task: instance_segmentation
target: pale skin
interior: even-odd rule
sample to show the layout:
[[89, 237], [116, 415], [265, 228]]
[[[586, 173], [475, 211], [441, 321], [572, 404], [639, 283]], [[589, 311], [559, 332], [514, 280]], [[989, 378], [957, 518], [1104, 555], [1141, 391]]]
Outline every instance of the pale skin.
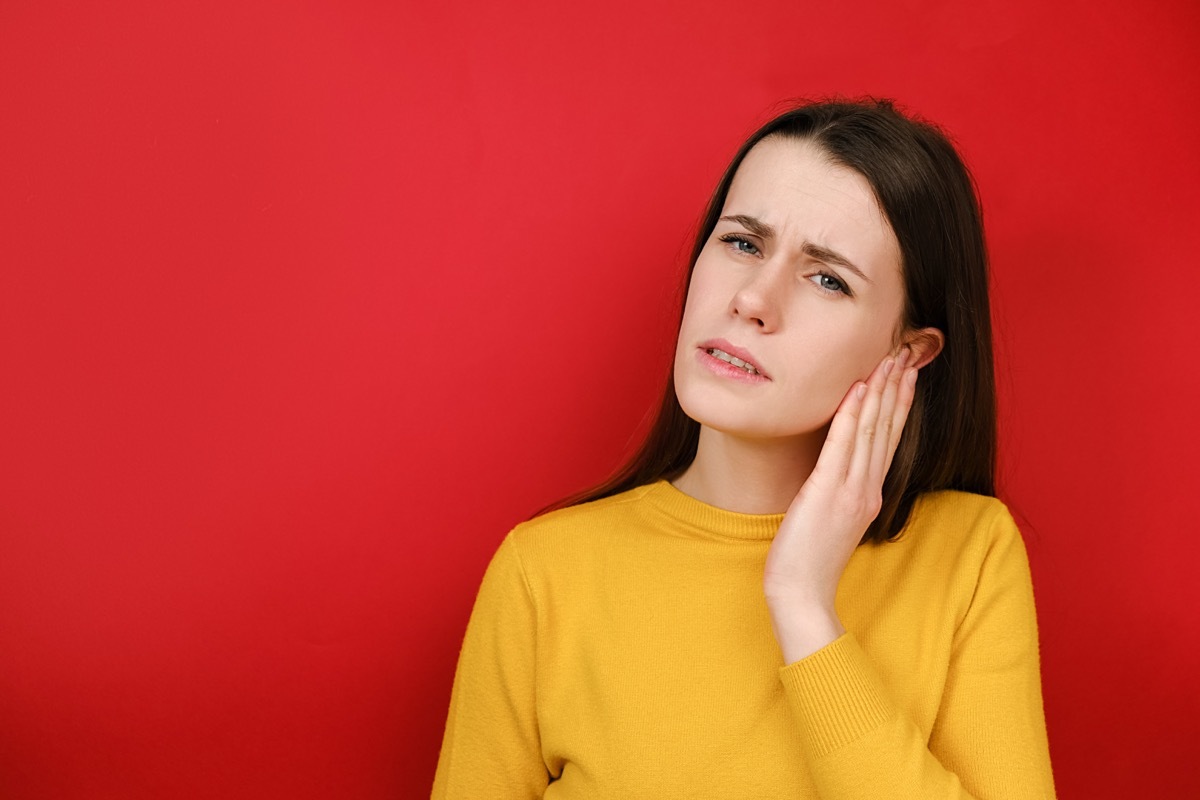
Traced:
[[[676, 356], [675, 388], [686, 413], [701, 423], [696, 459], [673, 483], [680, 490], [711, 505], [745, 513], [786, 513], [768, 552], [762, 585], [784, 662], [790, 664], [818, 651], [845, 633], [834, 604], [840, 577], [881, 505], [881, 489], [911, 407], [919, 370], [939, 354], [945, 338], [936, 328], [909, 329], [901, 324], [904, 295], [898, 244], [864, 177], [832, 163], [808, 142], [767, 138], [753, 149], [739, 168], [716, 229], [694, 268]], [[697, 348], [717, 336], [749, 351], [765, 377], [757, 383], [731, 380], [709, 370]]]
[[896, 358], [886, 357], [867, 382], [853, 386], [836, 413], [816, 465], [795, 496], [769, 550], [764, 573], [764, 591], [785, 663], [793, 663], [819, 650], [846, 632], [833, 608], [837, 587], [849, 560], [871, 521], [879, 514], [883, 480], [896, 449], [914, 394], [919, 369], [908, 365], [912, 350], [905, 346]]

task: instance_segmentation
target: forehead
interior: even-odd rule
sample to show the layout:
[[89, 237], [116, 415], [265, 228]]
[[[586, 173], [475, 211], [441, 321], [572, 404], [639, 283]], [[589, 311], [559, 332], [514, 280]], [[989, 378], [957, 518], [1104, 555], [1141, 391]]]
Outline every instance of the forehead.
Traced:
[[784, 245], [800, 247], [809, 242], [835, 250], [865, 269], [898, 271], [900, 262], [899, 246], [866, 178], [852, 169], [836, 164], [816, 145], [810, 141], [769, 135], [750, 150], [737, 170], [726, 199], [722, 214], [748, 214], [773, 227]]

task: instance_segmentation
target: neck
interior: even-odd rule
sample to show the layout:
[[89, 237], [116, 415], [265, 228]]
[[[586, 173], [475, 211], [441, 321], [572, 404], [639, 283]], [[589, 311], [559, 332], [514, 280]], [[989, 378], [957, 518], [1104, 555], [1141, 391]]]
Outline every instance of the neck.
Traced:
[[681, 491], [709, 505], [736, 512], [751, 514], [774, 514], [786, 512], [801, 487], [813, 470], [825, 438], [825, 430], [809, 436], [783, 439], [753, 439], [738, 437], [701, 425], [695, 460], [672, 484]]

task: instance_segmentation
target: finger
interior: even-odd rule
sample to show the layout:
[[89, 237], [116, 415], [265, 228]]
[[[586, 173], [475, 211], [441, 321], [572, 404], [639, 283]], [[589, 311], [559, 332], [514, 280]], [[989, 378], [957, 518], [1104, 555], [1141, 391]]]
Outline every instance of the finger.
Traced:
[[889, 374], [882, 395], [870, 463], [867, 474], [870, 485], [881, 486], [893, 451], [892, 438], [895, 430], [903, 425], [903, 416], [896, 420], [897, 402], [903, 375], [910, 356], [909, 347], [903, 347], [896, 360], [895, 365]]
[[868, 380], [868, 387], [859, 416], [854, 445], [847, 474], [847, 481], [865, 481], [869, 475], [870, 465], [874, 450], [877, 427], [883, 392], [889, 375], [895, 366], [894, 359], [889, 356], [878, 365]]
[[839, 481], [844, 479], [854, 447], [863, 398], [866, 392], [867, 384], [857, 381], [847, 392], [834, 415], [815, 468]]
[[915, 395], [915, 388], [919, 373], [917, 367], [907, 367], [900, 382], [895, 421], [893, 427], [888, 457], [884, 472], [885, 476], [891, 465], [911, 409]]

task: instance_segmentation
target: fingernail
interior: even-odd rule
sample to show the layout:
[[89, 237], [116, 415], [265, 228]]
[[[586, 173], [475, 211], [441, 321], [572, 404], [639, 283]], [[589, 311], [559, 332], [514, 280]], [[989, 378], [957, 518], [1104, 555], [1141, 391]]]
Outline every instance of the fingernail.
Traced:
[[885, 360], [883, 373], [885, 377], [889, 375], [895, 363], [892, 359]]
[[909, 369], [904, 378], [909, 382], [910, 385], [915, 385], [917, 378], [918, 374], [918, 370], [915, 368]]
[[866, 384], [860, 383], [856, 390], [856, 394], [857, 398], [861, 400], [864, 396], [867, 388]]
[[910, 348], [908, 346], [904, 346], [900, 352], [898, 361], [902, 366], [906, 364], [911, 354]]

